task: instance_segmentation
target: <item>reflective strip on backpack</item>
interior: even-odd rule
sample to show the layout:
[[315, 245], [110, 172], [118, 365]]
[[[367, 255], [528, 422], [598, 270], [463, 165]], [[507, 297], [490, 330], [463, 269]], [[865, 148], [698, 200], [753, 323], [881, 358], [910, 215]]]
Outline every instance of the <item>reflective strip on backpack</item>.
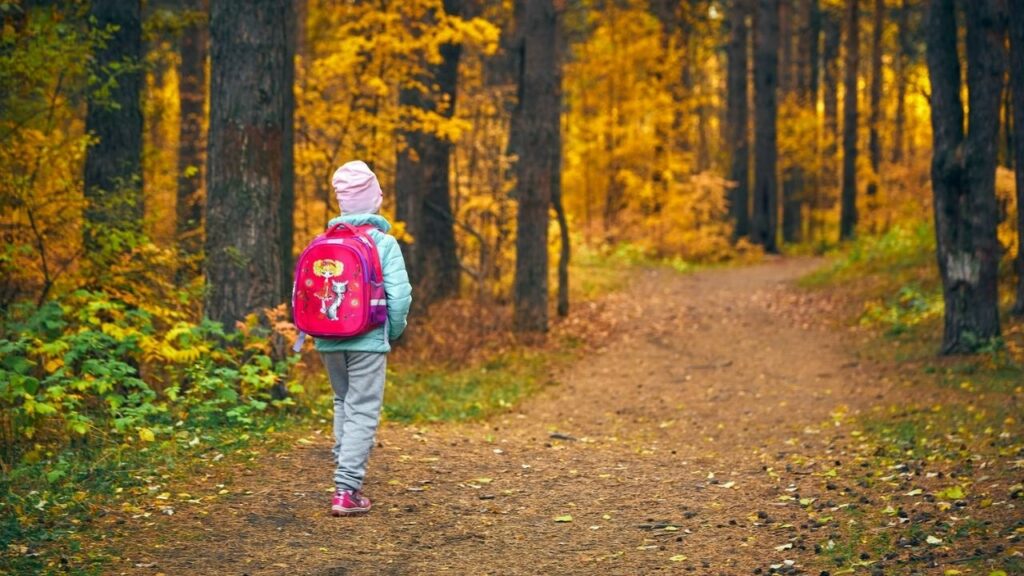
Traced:
[[386, 305], [386, 299], [371, 299], [370, 302], [370, 306], [381, 306]]

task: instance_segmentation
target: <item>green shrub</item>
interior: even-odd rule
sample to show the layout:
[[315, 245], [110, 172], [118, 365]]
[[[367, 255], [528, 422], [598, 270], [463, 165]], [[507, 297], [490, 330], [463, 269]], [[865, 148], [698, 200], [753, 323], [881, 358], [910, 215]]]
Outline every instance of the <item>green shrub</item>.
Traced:
[[170, 433], [174, 426], [203, 426], [223, 423], [250, 424], [254, 414], [295, 403], [281, 391], [292, 359], [275, 361], [268, 355], [269, 330], [260, 328], [254, 319], [241, 331], [227, 334], [220, 325], [206, 320], [195, 325], [179, 320], [166, 330], [151, 312], [128, 305], [102, 292], [78, 291], [37, 308], [27, 305], [13, 307], [5, 319], [0, 337], [0, 408], [2, 412], [5, 453], [2, 457], [8, 466], [16, 465], [25, 448], [56, 450], [72, 442], [153, 441], [157, 436]]

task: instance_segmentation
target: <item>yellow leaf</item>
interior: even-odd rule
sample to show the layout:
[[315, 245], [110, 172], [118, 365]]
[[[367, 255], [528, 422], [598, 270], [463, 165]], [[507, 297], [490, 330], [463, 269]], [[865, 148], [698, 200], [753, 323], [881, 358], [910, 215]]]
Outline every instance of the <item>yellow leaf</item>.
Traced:
[[564, 515], [553, 518], [555, 519], [553, 520], [558, 523], [565, 523], [572, 522], [574, 518], [570, 515]]
[[138, 436], [141, 441], [146, 442], [153, 442], [155, 439], [155, 434], [151, 429], [147, 428], [140, 428], [138, 431]]
[[675, 555], [669, 558], [669, 560], [673, 562], [679, 562], [687, 560], [687, 556], [683, 555]]

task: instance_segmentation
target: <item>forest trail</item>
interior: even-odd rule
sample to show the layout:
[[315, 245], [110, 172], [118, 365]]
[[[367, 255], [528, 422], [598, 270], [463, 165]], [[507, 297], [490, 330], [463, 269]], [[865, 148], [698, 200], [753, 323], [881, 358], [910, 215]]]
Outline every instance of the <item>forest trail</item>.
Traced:
[[805, 573], [823, 534], [808, 534], [807, 515], [797, 502], [779, 497], [825, 490], [822, 475], [792, 470], [782, 481], [772, 470], [786, 468], [793, 452], [827, 455], [834, 413], [853, 413], [882, 397], [886, 384], [842, 349], [842, 336], [820, 322], [808, 324], [799, 316], [814, 317], [791, 282], [822, 263], [816, 260], [781, 259], [754, 266], [681, 275], [667, 270], [649, 270], [639, 279], [636, 293], [647, 296], [631, 302], [618, 293], [602, 303], [628, 319], [612, 340], [554, 376], [556, 383], [509, 412], [484, 422], [419, 426], [383, 425], [365, 489], [376, 507], [365, 517], [333, 518], [328, 515], [331, 471], [330, 441], [325, 434], [312, 434], [287, 452], [267, 455], [224, 484], [231, 493], [203, 506], [183, 507], [172, 516], [128, 521], [129, 534], [114, 542], [125, 554], [110, 572], [132, 574], [302, 574], [328, 576], [372, 574], [648, 574], [653, 573], [746, 574], [778, 564], [785, 573]]

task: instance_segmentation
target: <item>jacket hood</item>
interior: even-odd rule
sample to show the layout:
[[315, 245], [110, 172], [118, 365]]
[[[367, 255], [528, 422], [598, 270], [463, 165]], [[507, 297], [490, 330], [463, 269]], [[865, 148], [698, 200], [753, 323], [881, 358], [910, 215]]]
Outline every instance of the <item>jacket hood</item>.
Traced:
[[387, 233], [391, 230], [391, 225], [387, 219], [378, 214], [370, 214], [352, 214], [335, 217], [329, 221], [328, 226], [329, 227], [339, 223], [346, 223], [354, 226], [373, 225], [383, 233]]

